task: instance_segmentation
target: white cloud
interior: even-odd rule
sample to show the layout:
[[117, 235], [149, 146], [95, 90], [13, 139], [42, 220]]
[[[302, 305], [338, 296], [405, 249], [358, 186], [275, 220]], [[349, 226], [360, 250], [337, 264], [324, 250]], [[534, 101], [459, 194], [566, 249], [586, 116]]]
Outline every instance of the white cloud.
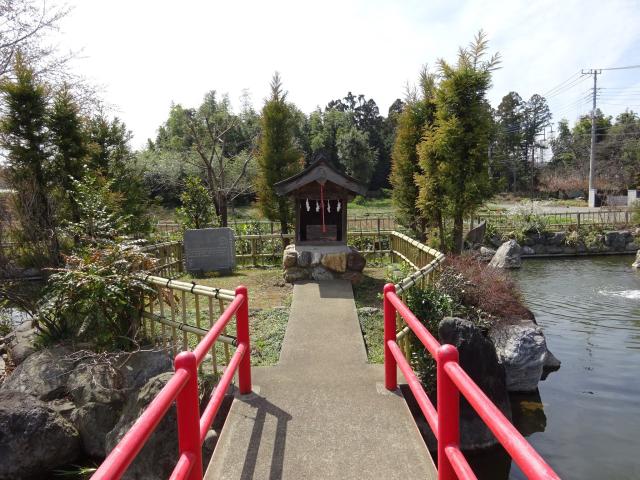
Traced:
[[[78, 71], [106, 87], [106, 99], [119, 107], [119, 114], [135, 134], [135, 145], [142, 146], [166, 117], [171, 101], [196, 106], [208, 89], [229, 93], [236, 106], [243, 89], [249, 89], [257, 109], [262, 105], [273, 71], [280, 70], [290, 99], [306, 112], [350, 91], [374, 98], [384, 114], [394, 99], [403, 96], [405, 82], [415, 80], [422, 63], [434, 64], [439, 57], [454, 59], [458, 46], [466, 45], [480, 27], [490, 35], [492, 51], [500, 50], [504, 67], [495, 74], [491, 100], [495, 105], [506, 92], [516, 90], [524, 97], [547, 91], [580, 69], [640, 62], [639, 43], [635, 32], [640, 22], [638, 2], [554, 1], [484, 1], [472, 2], [376, 1], [275, 2], [253, 1], [166, 1], [94, 0], [78, 2], [62, 28], [62, 47], [83, 48], [85, 57], [74, 63]], [[640, 70], [603, 74], [602, 85], [621, 86], [637, 83]], [[565, 94], [549, 99], [553, 110], [575, 101], [588, 86], [585, 82]], [[567, 108], [569, 116], [577, 113]]]

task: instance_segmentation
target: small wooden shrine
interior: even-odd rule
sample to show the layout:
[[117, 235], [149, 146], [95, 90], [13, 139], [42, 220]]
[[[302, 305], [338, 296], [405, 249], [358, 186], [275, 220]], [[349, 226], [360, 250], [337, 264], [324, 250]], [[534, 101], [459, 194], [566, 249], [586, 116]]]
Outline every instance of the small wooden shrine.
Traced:
[[347, 203], [357, 195], [366, 195], [366, 187], [351, 177], [339, 171], [323, 157], [319, 157], [305, 169], [301, 172], [274, 185], [276, 192], [281, 196], [286, 195], [293, 198], [295, 206], [295, 244], [300, 245], [347, 245]]

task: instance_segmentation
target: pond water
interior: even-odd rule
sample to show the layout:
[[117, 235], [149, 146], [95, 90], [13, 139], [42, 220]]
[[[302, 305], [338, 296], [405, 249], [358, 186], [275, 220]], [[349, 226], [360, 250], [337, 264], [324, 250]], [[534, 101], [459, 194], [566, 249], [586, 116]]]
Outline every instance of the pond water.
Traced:
[[[539, 396], [516, 396], [512, 398], [514, 422], [535, 448], [563, 479], [599, 480], [606, 479], [640, 479], [640, 273], [631, 268], [633, 256], [602, 256], [602, 257], [526, 260], [521, 270], [514, 273], [522, 290], [525, 302], [534, 313], [539, 324], [543, 326], [549, 349], [562, 361], [561, 369], [539, 384]], [[513, 465], [509, 471], [485, 477], [517, 479], [527, 478]]]

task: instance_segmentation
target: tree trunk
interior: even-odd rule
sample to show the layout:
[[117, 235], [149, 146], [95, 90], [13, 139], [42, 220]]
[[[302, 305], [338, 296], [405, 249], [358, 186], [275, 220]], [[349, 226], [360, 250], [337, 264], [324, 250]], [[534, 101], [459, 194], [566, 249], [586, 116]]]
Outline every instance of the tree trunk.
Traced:
[[436, 216], [437, 214], [437, 222], [439, 231], [440, 241], [440, 250], [441, 252], [445, 252], [446, 248], [445, 239], [445, 234], [444, 223], [441, 211], [439, 210], [438, 210]]
[[218, 202], [220, 223], [221, 227], [228, 227], [228, 211], [227, 198], [221, 192], [218, 196]]
[[453, 239], [453, 253], [458, 254], [462, 253], [463, 243], [463, 213], [456, 213], [454, 216]]

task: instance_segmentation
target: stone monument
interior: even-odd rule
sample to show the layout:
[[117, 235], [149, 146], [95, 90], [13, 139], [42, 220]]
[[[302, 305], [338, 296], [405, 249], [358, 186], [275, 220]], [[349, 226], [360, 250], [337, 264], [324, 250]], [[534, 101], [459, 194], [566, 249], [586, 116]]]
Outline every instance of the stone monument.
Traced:
[[223, 228], [216, 228], [194, 229], [186, 230], [184, 234], [185, 264], [186, 270], [190, 273], [204, 273], [214, 271], [230, 271], [234, 269], [236, 265], [235, 258], [235, 239], [233, 230], [229, 228], [225, 227]]

